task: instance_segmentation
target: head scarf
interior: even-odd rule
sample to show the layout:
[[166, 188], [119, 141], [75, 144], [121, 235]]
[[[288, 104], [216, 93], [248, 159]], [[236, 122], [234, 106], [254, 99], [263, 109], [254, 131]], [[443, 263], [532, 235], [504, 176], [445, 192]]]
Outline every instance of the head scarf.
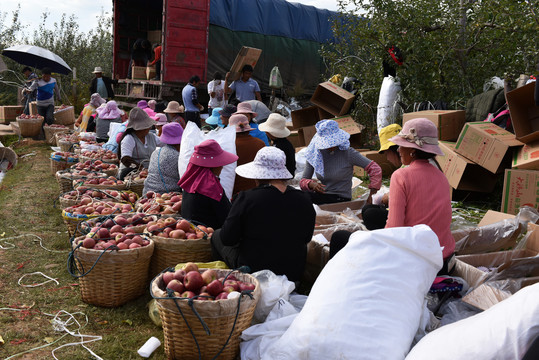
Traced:
[[179, 186], [185, 191], [189, 193], [198, 193], [208, 197], [216, 201], [220, 201], [224, 193], [224, 190], [218, 178], [213, 173], [209, 167], [203, 167], [190, 162], [185, 172], [178, 183]]
[[333, 120], [321, 120], [316, 125], [317, 132], [312, 139], [307, 148], [305, 156], [306, 156], [306, 161], [314, 168], [315, 172], [324, 177], [324, 167], [323, 158], [320, 150], [327, 149], [333, 147], [338, 146], [339, 150], [347, 150], [350, 146], [350, 134], [339, 128], [338, 123]]
[[107, 102], [105, 106], [106, 107], [99, 107], [96, 111], [100, 119], [109, 120], [111, 120], [116, 119], [121, 117], [121, 113], [115, 101], [111, 100], [111, 101]]

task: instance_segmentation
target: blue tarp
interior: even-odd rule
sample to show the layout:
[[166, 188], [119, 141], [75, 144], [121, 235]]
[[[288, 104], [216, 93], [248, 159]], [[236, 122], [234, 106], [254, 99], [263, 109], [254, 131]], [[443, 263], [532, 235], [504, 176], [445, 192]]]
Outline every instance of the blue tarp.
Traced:
[[220, 26], [233, 31], [240, 31], [251, 32], [265, 35], [280, 36], [294, 39], [315, 41], [319, 43], [324, 43], [334, 39], [331, 26], [332, 19], [338, 14], [331, 11], [297, 3], [292, 3], [282, 0], [210, 0], [210, 24]]

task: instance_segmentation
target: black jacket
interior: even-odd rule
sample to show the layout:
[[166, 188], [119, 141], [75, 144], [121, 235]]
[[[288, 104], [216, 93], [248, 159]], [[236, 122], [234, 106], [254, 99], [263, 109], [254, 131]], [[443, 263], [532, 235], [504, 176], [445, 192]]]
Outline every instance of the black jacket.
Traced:
[[286, 156], [286, 167], [289, 172], [294, 176], [296, 167], [295, 154], [296, 154], [295, 150], [293, 146], [287, 138], [276, 138], [273, 142], [276, 147], [284, 152]]
[[181, 216], [196, 223], [200, 223], [206, 226], [216, 229], [220, 228], [225, 220], [230, 210], [231, 205], [224, 191], [220, 202], [198, 193], [187, 193], [185, 190], [182, 194]]
[[[103, 79], [107, 91], [108, 97], [109, 99], [113, 99], [115, 96], [112, 86], [113, 84], [116, 85], [117, 81], [105, 76], [100, 77]], [[97, 92], [97, 78], [94, 78], [91, 83], [90, 88], [90, 94], [93, 94]]]
[[239, 264], [249, 266], [253, 272], [264, 269], [268, 269], [279, 275], [286, 275], [291, 282], [300, 280], [304, 269], [307, 251], [307, 243], [311, 240], [314, 229], [316, 213], [307, 194], [289, 186], [284, 193], [270, 185], [262, 185], [253, 189], [240, 192], [234, 201], [229, 214], [221, 229], [220, 236], [223, 245], [230, 246], [239, 245]]

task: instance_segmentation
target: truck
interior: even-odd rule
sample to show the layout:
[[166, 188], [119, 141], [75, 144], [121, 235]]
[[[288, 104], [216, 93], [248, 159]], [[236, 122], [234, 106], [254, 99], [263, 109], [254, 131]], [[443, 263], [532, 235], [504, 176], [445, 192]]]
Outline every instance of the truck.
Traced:
[[[332, 22], [337, 16], [336, 12], [282, 0], [113, 0], [113, 75], [118, 81], [117, 96], [134, 99], [177, 99], [182, 88], [194, 74], [200, 77], [202, 86], [213, 78], [213, 74], [218, 71], [224, 75], [229, 70], [240, 50], [244, 47], [262, 49], [252, 77], [259, 83], [263, 95], [271, 91], [269, 84], [269, 76], [273, 66], [278, 66], [285, 88], [301, 87], [307, 93], [312, 93], [327, 71], [319, 52], [323, 44], [333, 41]], [[161, 76], [159, 80], [135, 80], [127, 78], [133, 44], [138, 39], [148, 39], [152, 44], [159, 43], [162, 47]]]

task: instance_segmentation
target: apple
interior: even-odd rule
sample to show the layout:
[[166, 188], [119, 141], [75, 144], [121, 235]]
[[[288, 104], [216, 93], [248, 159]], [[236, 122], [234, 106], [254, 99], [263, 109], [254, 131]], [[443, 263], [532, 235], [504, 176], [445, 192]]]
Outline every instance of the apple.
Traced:
[[225, 280], [224, 285], [226, 287], [228, 286], [234, 288], [235, 291], [238, 291], [239, 289], [239, 285], [237, 281], [233, 280]]
[[201, 275], [206, 285], [217, 279], [217, 274], [215, 270], [213, 269], [206, 269]]
[[194, 292], [200, 289], [205, 284], [200, 273], [197, 271], [190, 271], [185, 275], [184, 282], [185, 288], [190, 291]]
[[185, 277], [186, 273], [184, 270], [180, 269], [179, 269], [174, 272], [173, 273], [173, 278], [178, 280], [182, 283]]
[[191, 227], [190, 223], [186, 220], [182, 220], [177, 224], [176, 229], [179, 229], [185, 231], [187, 234], [191, 228]]
[[233, 292], [235, 291], [234, 287], [227, 285], [228, 286], [224, 286], [222, 291], [228, 293]]
[[108, 238], [110, 237], [110, 233], [108, 229], [104, 227], [101, 227], [97, 232], [97, 236], [102, 239], [104, 238]]
[[123, 234], [123, 227], [121, 225], [115, 224], [117, 225], [113, 225], [110, 229], [111, 234], [112, 233], [117, 232], [122, 232]]
[[212, 281], [206, 286], [206, 291], [213, 296], [216, 296], [223, 291], [223, 284], [217, 280], [216, 279]]
[[125, 250], [129, 248], [129, 247], [125, 242], [121, 242], [117, 244], [117, 247], [121, 250]]
[[85, 238], [82, 243], [82, 246], [89, 249], [94, 248], [94, 247], [96, 244], [95, 240], [92, 238]]
[[255, 284], [239, 281], [239, 290], [242, 291], [253, 291], [255, 288]]
[[168, 288], [174, 291], [181, 293], [185, 291], [185, 286], [179, 281], [175, 279], [173, 279], [167, 284], [167, 288]]
[[169, 226], [176, 223], [176, 220], [173, 218], [167, 218], [164, 220], [164, 224], [167, 226]]
[[194, 271], [198, 272], [198, 268], [197, 264], [196, 264], [192, 262], [188, 262], [184, 264], [181, 269], [188, 273], [192, 271]]
[[222, 292], [218, 294], [215, 298], [215, 300], [227, 299], [229, 293], [227, 292]]
[[121, 226], [125, 226], [128, 225], [128, 221], [127, 220], [124, 216], [120, 215], [118, 215], [114, 218], [114, 222], [119, 225]]
[[196, 294], [194, 292], [190, 291], [186, 291], [181, 294], [181, 297], [186, 298], [192, 298], [196, 296]]
[[140, 248], [141, 246], [141, 245], [137, 243], [133, 243], [129, 245], [129, 249], [131, 249]]
[[[177, 239], [185, 239], [186, 235], [184, 231], [182, 230], [173, 230], [169, 232], [169, 237]], [[168, 228], [166, 229], [171, 229], [169, 228]]]
[[112, 229], [113, 225], [114, 227], [115, 225], [112, 219], [109, 219], [105, 220], [105, 221], [102, 226], [109, 229]]
[[211, 300], [214, 298], [209, 293], [205, 292], [201, 292], [196, 299], [197, 300]]
[[[165, 284], [165, 287], [173, 278], [174, 280], [174, 272], [172, 271], [167, 271], [165, 272], [164, 272], [162, 277]], [[181, 283], [181, 280], [180, 281]]]

